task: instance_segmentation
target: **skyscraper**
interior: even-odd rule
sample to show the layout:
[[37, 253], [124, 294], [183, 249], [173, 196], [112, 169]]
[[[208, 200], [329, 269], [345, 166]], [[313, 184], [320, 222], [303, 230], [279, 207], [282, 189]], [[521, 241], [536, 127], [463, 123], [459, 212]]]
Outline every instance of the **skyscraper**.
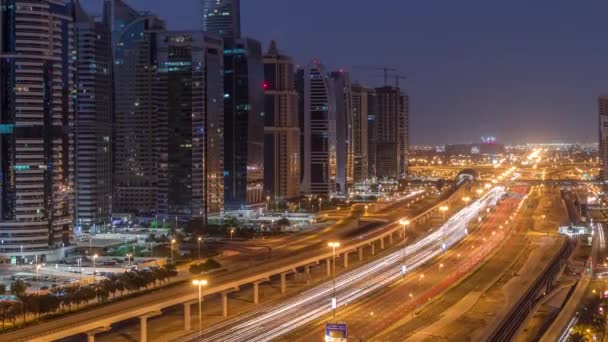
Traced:
[[215, 34], [224, 39], [224, 207], [226, 211], [239, 210], [248, 210], [263, 203], [264, 165], [264, 69], [260, 42], [254, 39], [241, 37], [240, 22], [240, 0], [202, 0], [202, 18], [201, 22], [203, 30], [211, 34]]
[[222, 37], [231, 38], [241, 38], [240, 19], [240, 0], [201, 0], [202, 8], [202, 30], [209, 33]]
[[158, 68], [155, 89], [156, 94], [155, 98], [159, 125], [157, 214], [164, 217], [172, 216], [207, 218], [209, 213], [219, 213], [223, 207], [223, 66], [223, 44], [221, 39], [197, 31], [171, 32], [158, 33], [156, 43]]
[[114, 181], [113, 212], [152, 213], [156, 210], [157, 203], [158, 127], [159, 122], [154, 106], [155, 55], [156, 35], [164, 29], [164, 22], [150, 14], [141, 14], [127, 5], [121, 0], [112, 0], [113, 22], [113, 31], [112, 35], [114, 59], [114, 78], [115, 101], [114, 134]]
[[375, 116], [374, 128], [376, 137], [376, 177], [400, 178], [404, 177], [407, 171], [407, 158], [409, 154], [409, 123], [407, 110], [409, 109], [407, 97], [403, 94], [399, 88], [387, 86], [376, 89], [377, 103], [377, 112]]
[[336, 112], [334, 95], [335, 95], [332, 85], [323, 66], [318, 60], [315, 60], [298, 72], [298, 89], [303, 100], [302, 126], [304, 146], [303, 150], [304, 155], [302, 167], [303, 171], [301, 190], [304, 194], [310, 194], [322, 196], [329, 196], [332, 191], [336, 176]]
[[368, 178], [368, 114], [369, 108], [368, 103], [369, 89], [366, 87], [359, 84], [352, 84], [352, 131], [353, 135], [351, 140], [353, 153], [353, 178], [355, 182], [361, 181]]
[[276, 199], [288, 199], [298, 197], [300, 188], [300, 134], [298, 124], [298, 95], [295, 89], [294, 72], [294, 65], [291, 58], [280, 53], [274, 41], [272, 41], [268, 51], [264, 56], [264, 71], [265, 76], [264, 87], [265, 94], [264, 161], [264, 189], [266, 194]]
[[601, 168], [600, 174], [601, 178], [604, 182], [608, 181], [608, 96], [601, 96], [598, 98], [599, 120], [599, 156]]
[[247, 38], [231, 39], [225, 37], [224, 42], [224, 197], [224, 204], [225, 210], [246, 210], [263, 203], [264, 163], [264, 93], [263, 89], [264, 77], [263, 65], [260, 42]]
[[333, 186], [332, 192], [342, 195], [346, 194], [349, 186], [353, 181], [353, 150], [352, 137], [353, 133], [352, 116], [352, 86], [349, 72], [340, 71], [330, 73], [330, 79], [332, 83], [331, 89], [334, 91], [333, 98], [335, 102], [335, 123], [336, 145], [336, 173], [335, 182]]
[[23, 257], [33, 260], [35, 252], [40, 258], [55, 256], [51, 249], [69, 244], [73, 210], [72, 203], [74, 160], [73, 141], [74, 108], [71, 93], [74, 88], [75, 61], [72, 10], [61, 0], [20, 1], [0, 0], [0, 32], [0, 92], [0, 235], [1, 239], [0, 254], [6, 257]]
[[366, 115], [367, 119], [367, 140], [368, 162], [368, 177], [376, 177], [376, 161], [377, 139], [376, 125], [377, 103], [377, 95], [375, 89], [369, 88], [367, 95], [367, 111]]
[[97, 21], [85, 13], [79, 2], [74, 0], [75, 40], [77, 54], [75, 136], [75, 223], [86, 228], [110, 222], [112, 191], [112, 148], [111, 144], [113, 91], [112, 86], [111, 19], [110, 7], [106, 2], [103, 16]]

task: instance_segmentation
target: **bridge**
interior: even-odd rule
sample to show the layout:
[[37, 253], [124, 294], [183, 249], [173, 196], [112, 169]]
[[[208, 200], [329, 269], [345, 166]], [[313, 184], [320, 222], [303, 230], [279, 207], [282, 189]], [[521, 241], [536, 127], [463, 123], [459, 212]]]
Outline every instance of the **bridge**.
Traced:
[[[191, 306], [198, 303], [198, 294], [189, 283], [180, 286], [174, 286], [158, 291], [97, 308], [71, 314], [64, 317], [0, 335], [0, 340], [13, 341], [28, 341], [37, 342], [57, 340], [80, 334], [86, 334], [89, 342], [94, 342], [96, 334], [109, 331], [112, 324], [138, 317], [140, 324], [140, 342], [147, 342], [147, 319], [162, 315], [162, 310], [174, 306], [183, 305], [184, 330], [191, 330]], [[229, 294], [249, 286], [253, 287], [253, 303], [259, 304], [259, 285], [270, 281], [271, 278], [280, 279], [280, 292], [286, 294], [286, 285], [289, 278], [298, 273], [310, 274], [311, 266], [322, 265], [326, 270], [327, 275], [331, 275], [331, 269], [333, 256], [332, 251], [314, 255], [299, 255], [297, 260], [277, 260], [278, 264], [268, 263], [247, 268], [240, 274], [233, 274], [218, 275], [204, 291], [204, 296], [221, 295], [222, 313], [224, 317], [228, 316], [228, 306]], [[389, 245], [405, 242], [404, 227], [398, 222], [393, 222], [375, 231], [361, 236], [336, 249], [336, 255], [347, 269], [350, 255], [354, 254], [360, 261], [364, 260], [364, 249], [368, 249], [372, 256]], [[447, 198], [409, 220], [411, 224], [423, 223], [441, 214], [440, 207], [447, 205], [451, 205], [470, 192], [470, 186], [466, 184], [457, 189]]]

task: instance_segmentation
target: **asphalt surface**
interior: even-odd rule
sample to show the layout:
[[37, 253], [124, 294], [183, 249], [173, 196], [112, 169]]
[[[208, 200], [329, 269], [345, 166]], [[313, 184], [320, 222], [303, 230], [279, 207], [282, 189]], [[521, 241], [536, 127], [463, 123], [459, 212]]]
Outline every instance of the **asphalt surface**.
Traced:
[[[332, 309], [332, 301], [334, 286], [332, 280], [275, 304], [263, 305], [247, 313], [232, 318], [208, 328], [201, 333], [197, 332], [179, 341], [267, 341], [275, 339], [330, 313]], [[493, 206], [504, 193], [503, 187], [496, 187], [482, 197], [454, 215], [440, 228], [430, 233], [415, 243], [407, 246], [405, 250], [405, 257], [408, 273], [413, 272], [457, 243], [467, 236], [467, 223], [476, 217], [489, 206]], [[338, 310], [402, 278], [401, 269], [404, 258], [404, 252], [399, 250], [370, 262], [364, 266], [338, 276], [335, 281], [335, 294]]]

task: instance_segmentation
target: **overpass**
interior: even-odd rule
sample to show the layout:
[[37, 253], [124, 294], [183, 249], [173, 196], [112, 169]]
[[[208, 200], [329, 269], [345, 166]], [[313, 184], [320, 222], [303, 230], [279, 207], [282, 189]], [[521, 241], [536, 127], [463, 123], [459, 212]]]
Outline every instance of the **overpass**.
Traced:
[[[191, 330], [191, 305], [198, 303], [198, 293], [193, 288], [191, 284], [187, 283], [157, 291], [96, 308], [85, 310], [56, 319], [0, 335], [0, 340], [11, 341], [30, 341], [37, 342], [57, 340], [80, 334], [86, 334], [89, 342], [94, 342], [96, 334], [109, 331], [112, 324], [138, 317], [140, 324], [140, 342], [147, 342], [147, 319], [163, 314], [161, 310], [174, 306], [182, 305], [184, 309], [184, 330]], [[329, 251], [325, 253], [310, 255], [306, 254], [295, 256], [294, 260], [287, 258], [277, 261], [277, 265], [267, 263], [247, 268], [240, 274], [235, 273], [215, 276], [209, 287], [204, 289], [204, 297], [212, 295], [221, 295], [223, 317], [228, 317], [228, 306], [229, 294], [240, 290], [246, 286], [253, 286], [253, 303], [259, 304], [259, 284], [270, 281], [271, 277], [280, 278], [280, 291], [285, 294], [288, 277], [301, 272], [309, 274], [312, 266], [323, 265], [326, 269], [327, 276], [331, 274], [333, 252]], [[360, 260], [364, 260], [364, 249], [369, 249], [372, 255], [392, 244], [405, 241], [403, 226], [397, 222], [393, 222], [375, 231], [360, 236], [348, 242], [336, 250], [336, 255], [340, 257], [344, 267], [348, 267], [349, 256], [354, 253]], [[463, 195], [469, 193], [468, 184], [459, 188], [447, 198], [409, 220], [413, 224], [424, 223], [440, 213], [440, 207], [460, 201]]]

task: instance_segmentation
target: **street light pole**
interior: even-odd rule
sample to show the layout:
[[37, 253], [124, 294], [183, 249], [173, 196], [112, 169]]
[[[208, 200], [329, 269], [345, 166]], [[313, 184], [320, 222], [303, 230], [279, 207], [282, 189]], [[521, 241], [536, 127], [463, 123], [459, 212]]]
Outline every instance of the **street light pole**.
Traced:
[[442, 212], [443, 222], [445, 222], [445, 213], [448, 209], [448, 206], [444, 206], [446, 205], [442, 206], [438, 209]]
[[400, 220], [401, 225], [402, 223], [403, 229], [403, 244], [404, 242], [403, 251], [403, 259], [402, 272], [404, 278], [407, 270], [406, 261], [406, 246], [405, 242], [406, 236], [406, 227], [409, 226], [410, 222], [409, 220]]
[[96, 282], [96, 260], [98, 256], [96, 253], [94, 256], [93, 254], [93, 281]]
[[335, 314], [337, 306], [336, 291], [335, 287], [336, 265], [336, 248], [340, 246], [340, 242], [331, 242], [327, 245], [332, 248], [333, 264], [333, 274], [332, 281], [333, 291], [332, 300], [333, 316], [335, 319]]
[[198, 237], [197, 242], [198, 240], [198, 259], [201, 260], [201, 251], [200, 244], [201, 246], [202, 237]]
[[174, 264], [174, 245], [176, 241], [177, 240], [173, 239], [171, 241], [171, 263]]
[[200, 280], [196, 279], [192, 281], [193, 285], [198, 286], [198, 310], [199, 330], [199, 336], [202, 330], [202, 287], [207, 285], [208, 284], [207, 280], [204, 279]]

